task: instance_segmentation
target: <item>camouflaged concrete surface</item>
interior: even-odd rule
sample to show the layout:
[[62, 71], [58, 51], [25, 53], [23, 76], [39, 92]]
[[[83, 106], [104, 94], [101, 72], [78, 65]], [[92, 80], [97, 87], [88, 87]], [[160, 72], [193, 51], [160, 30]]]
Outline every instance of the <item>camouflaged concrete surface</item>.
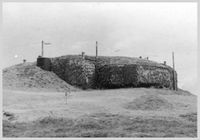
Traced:
[[[64, 80], [68, 83], [85, 89], [88, 88], [112, 88], [135, 87], [147, 87], [166, 88], [173, 89], [173, 69], [166, 65], [152, 61], [144, 59], [125, 57], [100, 57], [96, 58], [91, 56], [85, 56], [85, 59], [79, 55], [69, 55], [53, 58], [51, 58], [51, 71], [57, 74], [60, 78]], [[177, 87], [177, 75], [175, 71], [175, 87]]]

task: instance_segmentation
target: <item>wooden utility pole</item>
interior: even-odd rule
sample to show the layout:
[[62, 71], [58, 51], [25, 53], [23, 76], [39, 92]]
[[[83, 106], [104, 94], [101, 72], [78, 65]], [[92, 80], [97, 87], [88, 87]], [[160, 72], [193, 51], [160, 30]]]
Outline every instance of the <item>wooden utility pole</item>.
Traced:
[[175, 78], [175, 67], [174, 56], [174, 52], [172, 52], [172, 56], [173, 70], [173, 89], [176, 90], [176, 84], [175, 81], [176, 83]]
[[44, 54], [44, 45], [51, 45], [51, 43], [47, 43], [42, 40], [41, 45], [42, 46], [41, 49], [41, 55], [43, 58]]
[[96, 40], [96, 59], [98, 56], [98, 42]]
[[174, 52], [172, 52], [172, 56], [173, 66], [174, 71], [175, 70], [174, 57]]

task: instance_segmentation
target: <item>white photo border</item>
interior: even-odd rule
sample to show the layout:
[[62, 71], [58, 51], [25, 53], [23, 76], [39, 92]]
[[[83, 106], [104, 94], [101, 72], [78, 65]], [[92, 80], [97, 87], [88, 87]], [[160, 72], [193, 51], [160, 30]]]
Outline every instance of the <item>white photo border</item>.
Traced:
[[[3, 3], [12, 2], [39, 2], [62, 2], [193, 2], [197, 3], [197, 19], [198, 17], [197, 24], [197, 38], [198, 36], [197, 43], [197, 80], [198, 92], [200, 95], [200, 0], [2, 0], [0, 3], [0, 42], [0, 46], [2, 46], [2, 32], [3, 12]], [[2, 94], [1, 95], [0, 93], [1, 104], [0, 109], [1, 113], [0, 118], [0, 128], [1, 132], [0, 133], [0, 137], [3, 139], [12, 139], [10, 138], [3, 138], [2, 133], [2, 123], [3, 111], [2, 109], [3, 105], [2, 100], [3, 102]], [[200, 124], [200, 115], [196, 115], [198, 116], [198, 119], [197, 124], [198, 122], [197, 129], [197, 138], [184, 138], [185, 139], [195, 139], [197, 140], [200, 136], [200, 132], [199, 128]], [[0, 67], [1, 71], [0, 78], [0, 88], [1, 94], [2, 92], [2, 67]], [[127, 139], [134, 139], [132, 138], [105, 138], [108, 139]], [[39, 138], [20, 138], [20, 140], [31, 139], [41, 139]], [[198, 113], [196, 114], [199, 114], [200, 112], [199, 101], [198, 103]], [[169, 139], [180, 139], [182, 140], [183, 138], [166, 138]], [[81, 138], [67, 138], [75, 140], [79, 139]], [[150, 139], [154, 140], [155, 138], [142, 138], [145, 139]], [[200, 96], [198, 95], [197, 94], [198, 100], [198, 101], [200, 100]], [[41, 138], [47, 140], [53, 138]], [[162, 138], [156, 138], [158, 140], [164, 139]], [[58, 139], [67, 139], [65, 138], [55, 138]], [[86, 139], [92, 139], [90, 138], [83, 138]], [[133, 138], [136, 139], [142, 139], [140, 138]], [[98, 138], [98, 139], [105, 139], [103, 138]], [[3, 59], [4, 58], [1, 58], [1, 62]], [[91, 138], [93, 139], [97, 139], [97, 138]], [[3, 53], [1, 50], [0, 52]], [[2, 56], [1, 53], [0, 56]], [[16, 139], [18, 138], [13, 138]], [[82, 137], [81, 139], [83, 139]]]

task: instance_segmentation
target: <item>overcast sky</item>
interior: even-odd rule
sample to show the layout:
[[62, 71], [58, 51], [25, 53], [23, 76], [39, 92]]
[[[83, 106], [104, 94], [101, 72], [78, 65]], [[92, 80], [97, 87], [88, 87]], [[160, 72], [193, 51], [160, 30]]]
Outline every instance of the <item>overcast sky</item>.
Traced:
[[148, 3], [143, 2], [125, 3], [51, 3], [21, 3], [3, 3], [3, 59], [5, 60], [2, 67], [5, 67], [20, 63], [25, 59], [28, 61], [35, 61], [37, 56], [41, 54], [41, 40], [52, 43], [50, 46], [45, 46], [45, 56], [50, 57], [71, 54], [79, 54], [83, 51], [88, 55], [95, 55], [95, 41], [99, 41], [99, 55], [140, 57], [139, 56], [148, 57], [152, 60], [159, 62], [167, 61], [168, 65], [172, 66], [171, 53], [175, 51], [175, 61], [178, 77], [179, 87], [186, 89], [191, 90], [194, 82], [197, 76], [197, 3], [171, 3], [167, 2], [157, 3], [156, 2]]

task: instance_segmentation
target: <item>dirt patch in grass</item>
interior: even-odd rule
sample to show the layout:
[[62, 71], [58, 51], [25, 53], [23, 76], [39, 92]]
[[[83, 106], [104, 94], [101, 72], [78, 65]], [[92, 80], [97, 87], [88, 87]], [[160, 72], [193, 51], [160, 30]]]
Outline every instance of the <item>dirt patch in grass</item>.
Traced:
[[161, 117], [156, 116], [152, 117], [144, 117], [124, 116], [116, 114], [112, 114], [98, 113], [99, 114], [94, 114], [80, 117], [76, 119], [62, 118], [56, 118], [48, 117], [35, 121], [27, 123], [14, 123], [7, 121], [3, 121], [3, 136], [6, 137], [197, 137], [197, 127], [196, 123], [189, 123], [177, 118]]
[[125, 105], [124, 107], [127, 109], [136, 110], [150, 110], [167, 109], [172, 109], [173, 107], [173, 105], [172, 104], [168, 102], [169, 101], [157, 95], [143, 95], [145, 96], [140, 96], [140, 97], [133, 100], [133, 101], [126, 104]]

